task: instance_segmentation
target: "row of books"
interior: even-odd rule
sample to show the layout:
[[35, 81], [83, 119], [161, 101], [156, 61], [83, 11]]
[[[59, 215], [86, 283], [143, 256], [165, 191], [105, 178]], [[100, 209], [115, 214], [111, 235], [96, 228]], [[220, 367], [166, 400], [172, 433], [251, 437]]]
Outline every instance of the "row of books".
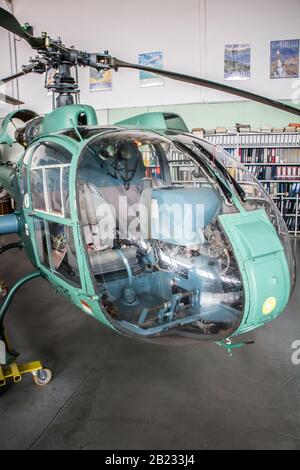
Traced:
[[149, 167], [155, 167], [157, 164], [157, 158], [149, 151], [143, 151], [142, 154], [144, 164], [146, 168]]
[[287, 146], [296, 146], [300, 144], [300, 132], [296, 134], [294, 133], [287, 134], [289, 133], [256, 134], [240, 135], [238, 141], [239, 145], [253, 146], [257, 145], [258, 146], [280, 146], [278, 147]]
[[170, 168], [171, 172], [171, 178], [173, 182], [190, 182], [194, 180], [193, 174], [194, 168], [194, 166], [172, 166], [172, 164]]
[[274, 127], [270, 125], [267, 125], [259, 127], [255, 127], [248, 124], [237, 124], [233, 127], [228, 128], [219, 126], [215, 128], [195, 128], [191, 131], [196, 134], [201, 134], [206, 135], [210, 134], [239, 133], [282, 133], [284, 132], [288, 133], [295, 132], [300, 132], [300, 123], [292, 123], [287, 126], [281, 127]]
[[[239, 148], [239, 158], [242, 163], [294, 163], [300, 164], [300, 147], [298, 148], [289, 149], [267, 148]], [[229, 152], [233, 155], [234, 155], [234, 152]]]
[[278, 166], [272, 165], [274, 166], [250, 166], [248, 169], [257, 179], [262, 180], [270, 180], [289, 179], [293, 180], [300, 179], [300, 166]]
[[237, 156], [236, 153], [237, 152], [235, 148], [230, 147], [226, 147], [225, 145], [224, 150], [225, 150], [233, 156]]
[[300, 214], [300, 199], [296, 200], [297, 199], [283, 199], [279, 198], [281, 199], [275, 200], [277, 206], [279, 210], [282, 214], [288, 229], [291, 232], [300, 231], [300, 216], [296, 218], [296, 213]]
[[[300, 207], [300, 197], [297, 201], [297, 199], [281, 199], [281, 198], [275, 201], [280, 212], [287, 215], [288, 216], [296, 214], [296, 210], [297, 211], [299, 215]], [[299, 217], [300, 219], [300, 214]]]
[[12, 202], [11, 198], [7, 192], [3, 189], [0, 188], [0, 216], [8, 214], [12, 212]]
[[279, 181], [275, 182], [275, 181], [271, 182], [269, 181], [267, 182], [262, 182], [263, 186], [268, 193], [272, 196], [276, 196], [278, 194], [284, 194], [290, 197], [293, 197], [297, 195], [295, 194], [300, 194], [300, 181], [299, 183], [293, 182], [292, 184], [288, 182], [283, 183]]
[[[243, 163], [248, 163], [252, 164], [257, 163], [291, 163], [300, 164], [300, 147], [298, 148], [279, 148], [239, 148], [238, 155], [238, 159]], [[234, 148], [227, 148], [223, 148], [233, 156], [237, 156], [237, 150]]]
[[[294, 167], [261, 166], [253, 166], [248, 169], [258, 180], [260, 180], [269, 194], [274, 195], [281, 193], [289, 194], [291, 196], [296, 194], [300, 194], [300, 166]], [[193, 173], [194, 169], [193, 165], [170, 165], [171, 175], [172, 181], [184, 181], [189, 182], [194, 180]], [[236, 178], [242, 180], [242, 175], [240, 176], [237, 172]], [[157, 169], [152, 169], [153, 175], [157, 174]], [[295, 181], [299, 179], [299, 183]], [[284, 179], [284, 182], [280, 181]]]
[[294, 217], [285, 215], [283, 216], [286, 224], [289, 231], [295, 233], [295, 234], [300, 232], [300, 217], [296, 219], [296, 217]]
[[155, 167], [150, 167], [146, 168], [145, 176], [148, 178], [154, 178], [152, 179], [160, 178], [161, 171], [159, 166]]
[[294, 132], [300, 132], [300, 123], [290, 123], [286, 126], [280, 127], [276, 127], [269, 125], [265, 125], [260, 127], [256, 127], [252, 126], [249, 124], [236, 124], [235, 128], [238, 132], [242, 132], [244, 133], [248, 132], [263, 133], [276, 133], [289, 132], [287, 133]]
[[271, 133], [251, 134], [253, 133], [245, 134], [205, 134], [204, 138], [214, 144], [219, 145], [223, 147], [237, 147], [241, 146], [254, 147], [264, 147], [268, 146], [270, 147], [274, 146], [281, 147], [294, 147], [300, 145], [300, 132], [296, 133]]

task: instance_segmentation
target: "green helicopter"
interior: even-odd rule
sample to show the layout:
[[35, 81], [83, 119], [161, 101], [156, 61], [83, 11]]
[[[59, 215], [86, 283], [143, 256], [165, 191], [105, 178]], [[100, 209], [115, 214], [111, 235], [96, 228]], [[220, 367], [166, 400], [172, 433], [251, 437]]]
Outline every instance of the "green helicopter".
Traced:
[[[77, 72], [73, 77], [72, 70], [88, 66], [100, 71], [128, 68], [153, 72], [169, 78], [230, 93], [298, 115], [300, 110], [277, 101], [208, 80], [146, 66], [128, 63], [113, 57], [107, 52], [94, 55], [71, 48], [43, 33], [42, 37], [34, 37], [7, 11], [0, 7], [0, 26], [27, 41], [39, 54], [19, 73], [1, 80], [5, 83], [29, 73], [47, 74], [52, 69], [56, 70], [52, 83], [46, 80], [46, 86], [53, 94], [53, 111], [41, 117], [26, 108], [12, 112], [3, 120], [0, 138], [0, 184], [13, 198], [15, 206], [14, 213], [0, 217], [0, 235], [19, 234], [19, 241], [0, 248], [0, 254], [11, 248], [24, 248], [34, 268], [34, 272], [20, 280], [8, 293], [0, 308], [0, 342], [3, 346], [2, 365], [13, 360], [5, 336], [3, 322], [9, 306], [19, 287], [40, 275], [76, 306], [102, 323], [122, 334], [155, 342], [202, 340], [216, 342], [230, 350], [244, 343], [234, 343], [234, 337], [264, 325], [278, 316], [287, 305], [295, 280], [295, 261], [287, 228], [276, 206], [264, 189], [248, 170], [227, 152], [190, 133], [181, 117], [171, 113], [150, 113], [108, 126], [99, 126], [95, 110], [90, 106], [80, 104]], [[22, 103], [3, 94], [0, 98], [12, 104]]]

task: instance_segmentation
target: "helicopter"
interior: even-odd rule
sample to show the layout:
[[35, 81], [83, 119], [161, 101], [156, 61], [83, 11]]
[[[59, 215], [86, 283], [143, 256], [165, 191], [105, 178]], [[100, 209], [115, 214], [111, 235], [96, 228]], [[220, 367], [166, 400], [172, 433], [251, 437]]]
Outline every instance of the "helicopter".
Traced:
[[[181, 117], [171, 113], [148, 113], [108, 126], [98, 126], [95, 109], [79, 102], [78, 67], [90, 67], [98, 71], [129, 69], [148, 71], [172, 79], [237, 95], [300, 116], [300, 110], [286, 104], [243, 90], [197, 77], [127, 62], [112, 56], [106, 51], [97, 55], [64, 46], [61, 39], [52, 39], [47, 33], [34, 37], [27, 23], [24, 27], [8, 10], [0, 8], [0, 26], [27, 42], [38, 53], [20, 72], [2, 79], [4, 84], [29, 73], [46, 74], [45, 86], [53, 95], [53, 110], [42, 117], [26, 108], [11, 112], [3, 121], [0, 137], [3, 151], [0, 157], [0, 184], [14, 199], [15, 211], [0, 218], [0, 235], [19, 234], [19, 241], [1, 247], [0, 254], [15, 247], [24, 249], [35, 271], [19, 280], [8, 293], [0, 308], [0, 340], [4, 351], [2, 364], [13, 360], [4, 332], [4, 319], [13, 298], [22, 285], [40, 276], [82, 311], [121, 334], [158, 343], [175, 341], [182, 343], [193, 340], [212, 341], [230, 350], [245, 343], [234, 343], [235, 338], [275, 319], [285, 308], [295, 284], [295, 261], [288, 230], [278, 209], [263, 187], [243, 165], [224, 150], [190, 133]], [[0, 99], [15, 105], [23, 103], [2, 93]], [[51, 81], [46, 79], [51, 70], [55, 72]], [[175, 173], [183, 175], [180, 182], [176, 181]], [[48, 378], [39, 375], [40, 385]]]

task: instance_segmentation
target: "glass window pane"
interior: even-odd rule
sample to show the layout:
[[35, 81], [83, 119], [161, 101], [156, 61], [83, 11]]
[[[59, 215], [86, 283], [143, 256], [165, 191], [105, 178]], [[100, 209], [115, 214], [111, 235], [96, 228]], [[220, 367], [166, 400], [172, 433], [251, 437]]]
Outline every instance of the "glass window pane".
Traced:
[[154, 147], [148, 144], [142, 144], [144, 145], [140, 145], [139, 149], [143, 159], [143, 161], [145, 168], [145, 175], [146, 177], [156, 179], [161, 177], [161, 169], [160, 165], [159, 156], [155, 150]]
[[46, 211], [46, 204], [44, 194], [43, 173], [42, 169], [38, 170], [32, 170], [31, 173], [31, 184], [32, 200], [33, 206], [35, 209], [42, 210]]
[[50, 142], [46, 142], [37, 146], [33, 152], [31, 164], [31, 187], [33, 206], [36, 209], [46, 211], [54, 214], [63, 215], [70, 218], [69, 183], [70, 163], [73, 155], [65, 148], [55, 143]]
[[172, 334], [184, 337], [204, 337], [209, 335], [216, 340], [230, 335], [238, 326], [242, 317], [244, 297], [242, 279], [231, 247], [218, 220], [219, 215], [235, 208], [226, 204], [227, 200], [225, 190], [204, 159], [190, 153], [187, 146], [150, 132], [125, 130], [99, 136], [88, 142], [79, 160], [77, 178], [79, 216], [86, 253], [98, 288], [101, 307], [124, 329], [145, 336], [164, 334]]
[[51, 257], [54, 270], [69, 282], [77, 286], [80, 286], [80, 279], [75, 246], [73, 232], [72, 228], [63, 224], [60, 224], [52, 222], [48, 222], [49, 231], [51, 247]]
[[50, 142], [46, 142], [38, 146], [35, 150], [32, 158], [31, 167], [35, 167], [48, 165], [59, 164], [66, 164], [70, 163], [72, 158], [72, 154], [67, 150], [63, 147], [54, 143]]
[[69, 166], [62, 168], [62, 185], [63, 205], [66, 219], [71, 217], [70, 208], [69, 187], [70, 166], [69, 168]]
[[44, 171], [46, 171], [46, 175], [48, 195], [49, 203], [49, 211], [52, 212], [62, 214], [61, 186], [60, 175], [61, 171], [61, 167], [58, 166], [57, 168], [48, 168]]
[[40, 262], [46, 266], [48, 268], [50, 268], [48, 252], [47, 245], [46, 233], [45, 228], [44, 221], [41, 219], [34, 217], [34, 225], [35, 237], [38, 255]]

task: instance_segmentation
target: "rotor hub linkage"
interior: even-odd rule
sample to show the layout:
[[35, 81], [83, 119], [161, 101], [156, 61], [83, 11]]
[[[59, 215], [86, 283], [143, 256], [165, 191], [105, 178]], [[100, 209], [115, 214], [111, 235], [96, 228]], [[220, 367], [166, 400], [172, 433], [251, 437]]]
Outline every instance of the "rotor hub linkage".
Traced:
[[[31, 47], [38, 52], [38, 56], [34, 59], [30, 65], [23, 68], [22, 72], [12, 75], [1, 80], [4, 84], [26, 73], [34, 72], [39, 73], [43, 73], [51, 68], [55, 69], [59, 69], [58, 76], [54, 80], [53, 92], [59, 95], [56, 104], [60, 106], [74, 102], [74, 95], [77, 99], [79, 92], [78, 87], [77, 71], [76, 77], [71, 83], [71, 67], [76, 67], [76, 72], [78, 66], [88, 66], [98, 71], [110, 69], [127, 68], [153, 73], [175, 80], [224, 92], [254, 101], [287, 112], [300, 116], [300, 110], [294, 107], [278, 101], [241, 89], [206, 79], [146, 65], [129, 63], [113, 57], [109, 55], [107, 51], [97, 54], [92, 54], [78, 50], [73, 47], [68, 48], [62, 42], [61, 38], [53, 39], [43, 32], [39, 38], [32, 35], [32, 29], [28, 24], [22, 26], [14, 15], [5, 9], [0, 7], [0, 26], [28, 42]], [[20, 104], [20, 101], [2, 94], [0, 94], [0, 99], [5, 100], [13, 104]], [[60, 70], [64, 68], [64, 73]], [[60, 99], [60, 95], [65, 97]]]

